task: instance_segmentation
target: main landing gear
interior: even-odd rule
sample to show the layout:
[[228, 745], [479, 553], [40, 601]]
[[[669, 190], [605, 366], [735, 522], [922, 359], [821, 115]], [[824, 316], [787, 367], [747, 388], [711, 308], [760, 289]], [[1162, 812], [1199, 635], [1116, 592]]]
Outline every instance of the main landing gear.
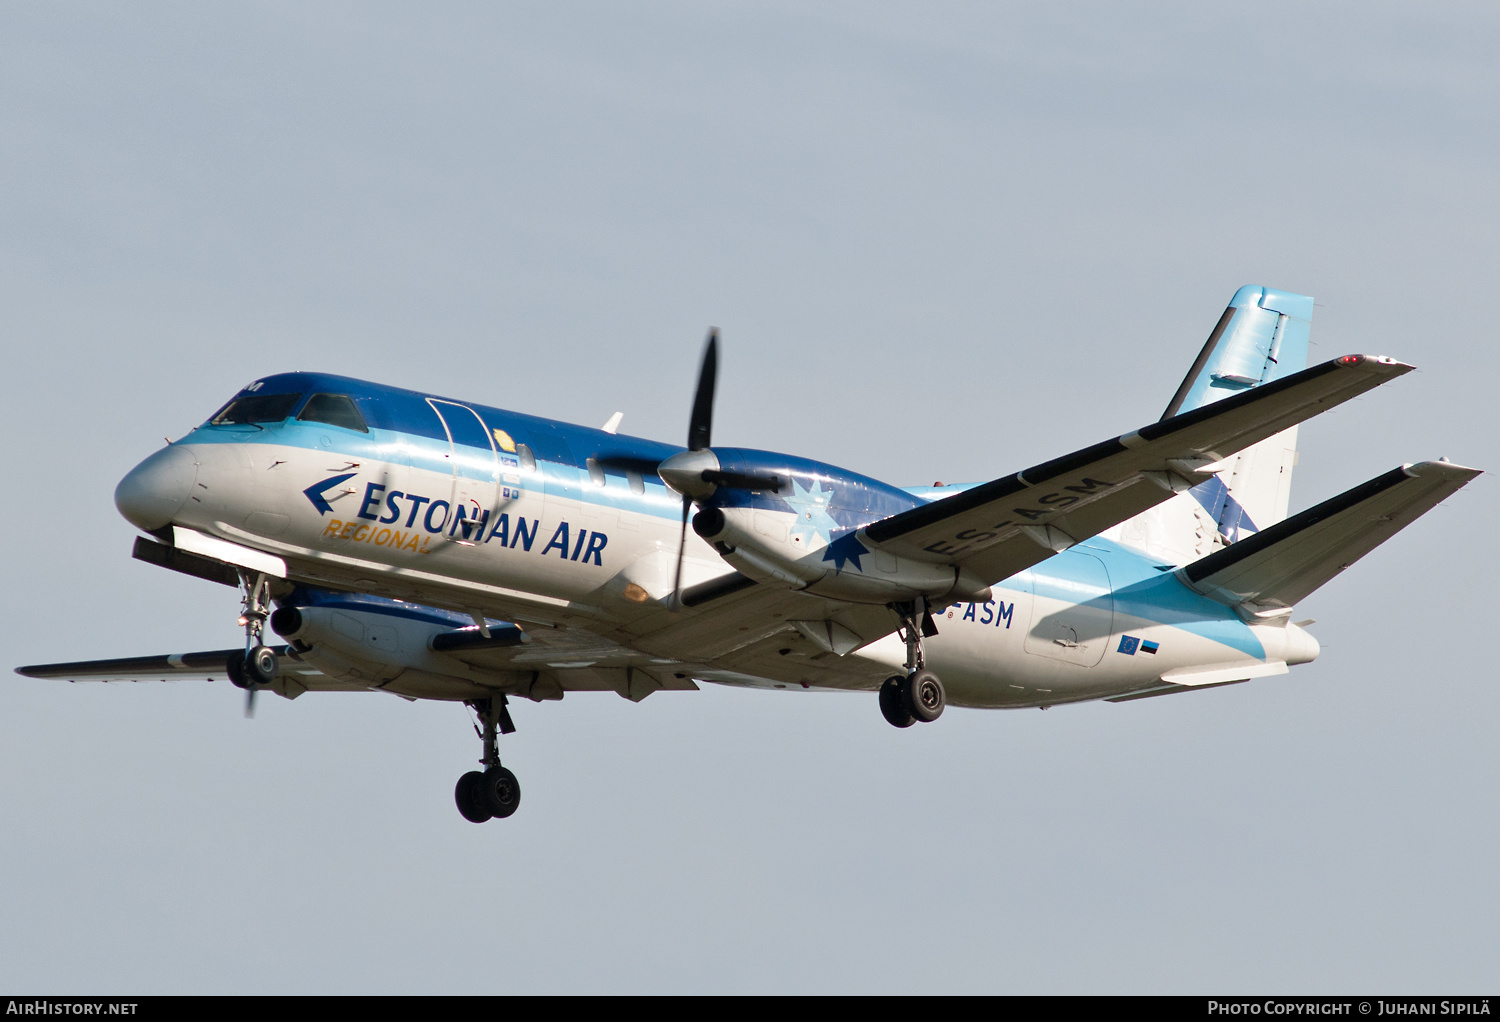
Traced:
[[882, 714], [889, 723], [898, 728], [908, 727], [917, 722], [932, 722], [941, 715], [946, 704], [945, 692], [937, 675], [926, 668], [922, 648], [922, 638], [937, 635], [937, 629], [924, 598], [919, 597], [913, 603], [891, 605], [902, 618], [900, 633], [906, 645], [906, 675], [889, 677], [879, 691], [879, 703]]
[[479, 715], [482, 728], [476, 728], [483, 742], [483, 755], [481, 761], [485, 771], [471, 771], [460, 777], [455, 790], [455, 800], [461, 816], [473, 823], [481, 823], [493, 818], [507, 818], [518, 809], [521, 794], [519, 784], [514, 774], [500, 764], [497, 747], [497, 731], [508, 735], [516, 730], [508, 711], [506, 697], [499, 695], [466, 703]]
[[246, 649], [244, 654], [231, 654], [226, 665], [227, 674], [233, 684], [247, 691], [246, 717], [253, 716], [255, 694], [258, 689], [269, 686], [279, 674], [279, 661], [276, 651], [263, 642], [265, 625], [270, 612], [270, 579], [264, 574], [241, 571], [242, 613], [239, 621], [246, 629]]

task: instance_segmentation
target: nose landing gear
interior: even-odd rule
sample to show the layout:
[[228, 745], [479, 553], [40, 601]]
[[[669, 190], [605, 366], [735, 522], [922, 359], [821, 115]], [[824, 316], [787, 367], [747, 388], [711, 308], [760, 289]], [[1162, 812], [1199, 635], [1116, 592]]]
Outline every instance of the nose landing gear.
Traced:
[[279, 674], [279, 661], [276, 651], [263, 642], [265, 624], [270, 612], [270, 579], [264, 574], [241, 571], [242, 609], [240, 620], [246, 631], [246, 650], [244, 654], [231, 654], [226, 665], [226, 671], [232, 683], [247, 692], [245, 716], [253, 717], [255, 694], [258, 689], [269, 686]]
[[924, 598], [919, 597], [913, 603], [891, 605], [902, 618], [900, 633], [906, 645], [907, 655], [905, 666], [908, 674], [889, 677], [879, 691], [879, 703], [882, 714], [889, 723], [898, 728], [910, 727], [914, 722], [934, 722], [942, 713], [946, 704], [945, 692], [937, 674], [926, 669], [921, 639], [938, 633]]
[[513, 814], [519, 806], [521, 791], [515, 775], [500, 764], [497, 746], [497, 732], [507, 734], [515, 732], [515, 727], [508, 712], [506, 697], [500, 694], [483, 700], [474, 700], [467, 703], [479, 716], [482, 728], [476, 728], [483, 742], [482, 771], [471, 771], [461, 776], [455, 788], [455, 800], [461, 815], [470, 822], [481, 823], [493, 818], [506, 818]]

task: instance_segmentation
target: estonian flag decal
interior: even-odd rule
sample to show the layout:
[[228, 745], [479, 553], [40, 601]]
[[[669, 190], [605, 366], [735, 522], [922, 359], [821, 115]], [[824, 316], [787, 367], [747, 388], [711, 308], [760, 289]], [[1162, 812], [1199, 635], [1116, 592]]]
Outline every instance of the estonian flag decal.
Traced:
[[1128, 635], [1122, 635], [1117, 651], [1127, 655], [1135, 655], [1137, 651], [1155, 655], [1159, 650], [1159, 643], [1148, 640], [1144, 641], [1136, 637]]

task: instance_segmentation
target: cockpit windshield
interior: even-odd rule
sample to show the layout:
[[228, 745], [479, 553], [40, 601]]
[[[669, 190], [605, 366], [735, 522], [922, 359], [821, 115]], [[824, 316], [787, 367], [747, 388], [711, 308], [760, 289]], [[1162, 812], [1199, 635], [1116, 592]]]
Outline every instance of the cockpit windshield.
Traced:
[[313, 395], [308, 401], [306, 406], [298, 417], [299, 421], [320, 422], [368, 433], [368, 428], [351, 398], [340, 394], [319, 393]]
[[255, 424], [279, 422], [287, 418], [302, 396], [299, 392], [280, 394], [248, 395], [234, 399], [210, 419], [210, 425], [245, 424]]

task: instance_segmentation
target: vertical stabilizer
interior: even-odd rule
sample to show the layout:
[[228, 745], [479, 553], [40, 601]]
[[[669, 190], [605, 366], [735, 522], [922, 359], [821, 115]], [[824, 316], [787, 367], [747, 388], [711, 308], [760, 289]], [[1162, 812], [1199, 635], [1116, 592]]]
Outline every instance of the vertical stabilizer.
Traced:
[[1161, 418], [1165, 419], [1206, 405], [1257, 385], [1268, 383], [1306, 368], [1313, 306], [1313, 298], [1257, 286], [1239, 288]]
[[[1296, 461], [1297, 428], [1292, 428], [1228, 458], [1216, 477], [1120, 526], [1119, 539], [1172, 563], [1188, 563], [1249, 536], [1287, 517], [1291, 478]], [[1163, 419], [1195, 410], [1251, 388], [1273, 382], [1307, 367], [1313, 298], [1259, 286], [1245, 286], [1235, 294], [1163, 414]]]

